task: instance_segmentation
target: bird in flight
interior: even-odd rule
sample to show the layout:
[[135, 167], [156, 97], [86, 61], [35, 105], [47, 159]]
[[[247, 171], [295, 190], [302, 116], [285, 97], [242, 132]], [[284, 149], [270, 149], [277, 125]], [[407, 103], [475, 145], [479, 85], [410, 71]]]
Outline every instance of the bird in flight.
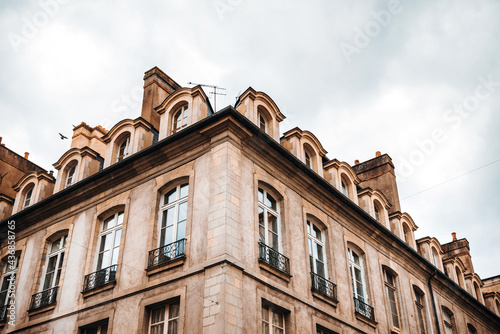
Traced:
[[64, 134], [59, 133], [60, 137], [62, 140], [67, 139], [69, 138], [63, 135]]

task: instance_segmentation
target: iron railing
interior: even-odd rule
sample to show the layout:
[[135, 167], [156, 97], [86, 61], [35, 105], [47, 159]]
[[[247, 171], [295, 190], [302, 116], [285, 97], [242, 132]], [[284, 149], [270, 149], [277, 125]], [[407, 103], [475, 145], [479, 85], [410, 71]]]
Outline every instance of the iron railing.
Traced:
[[185, 239], [182, 239], [158, 248], [153, 250], [149, 252], [148, 261], [148, 268], [154, 267], [165, 263], [177, 258], [181, 257], [185, 255], [184, 251], [185, 245]]
[[32, 296], [29, 309], [32, 310], [36, 309], [55, 303], [56, 301], [58, 286], [51, 288], [40, 292]]
[[355, 312], [373, 321], [375, 321], [374, 308], [369, 305], [358, 299], [354, 297]]
[[117, 265], [113, 265], [102, 269], [85, 276], [84, 281], [83, 288], [83, 292], [101, 287], [105, 285], [116, 281], [116, 275]]
[[7, 318], [8, 305], [3, 305], [5, 306], [0, 307], [0, 322], [5, 322]]
[[336, 285], [330, 281], [314, 273], [311, 273], [312, 283], [312, 290], [317, 292], [333, 300], [333, 301], [337, 301], [337, 298]]
[[290, 275], [290, 263], [288, 258], [272, 248], [268, 247], [265, 243], [259, 242], [259, 259], [264, 262], [277, 269], [289, 275]]

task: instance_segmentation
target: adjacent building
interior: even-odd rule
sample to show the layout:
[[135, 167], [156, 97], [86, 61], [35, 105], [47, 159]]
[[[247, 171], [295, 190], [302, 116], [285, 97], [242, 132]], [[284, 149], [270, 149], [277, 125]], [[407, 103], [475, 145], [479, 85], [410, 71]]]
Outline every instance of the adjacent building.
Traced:
[[5, 333], [309, 333], [500, 333], [500, 277], [481, 279], [474, 271], [467, 240], [455, 238], [445, 245], [431, 237], [415, 240], [416, 223], [400, 206], [394, 165], [389, 155], [377, 153], [373, 159], [352, 165], [326, 156], [327, 152], [313, 133], [297, 127], [280, 134], [280, 123], [285, 117], [268, 94], [248, 88], [233, 106], [214, 112], [202, 87], [184, 88], [156, 67], [146, 72], [141, 116], [120, 121], [109, 130], [83, 123], [75, 127], [69, 148], [54, 165], [58, 177], [0, 145], [0, 225], [2, 285], [0, 295], [0, 332]]

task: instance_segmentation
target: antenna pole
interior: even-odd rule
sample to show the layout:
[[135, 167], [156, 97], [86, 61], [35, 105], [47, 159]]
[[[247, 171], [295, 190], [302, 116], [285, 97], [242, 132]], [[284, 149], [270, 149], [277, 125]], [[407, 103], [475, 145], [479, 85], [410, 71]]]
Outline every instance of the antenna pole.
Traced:
[[214, 98], [214, 107], [215, 111], [217, 111], [216, 106], [216, 96], [219, 95], [223, 95], [225, 96], [227, 94], [217, 92], [217, 90], [226, 90], [226, 88], [219, 87], [214, 85], [202, 84], [190, 82], [187, 83], [193, 85], [198, 85], [200, 86], [213, 88], [213, 92], [210, 92], [210, 94], [213, 94]]

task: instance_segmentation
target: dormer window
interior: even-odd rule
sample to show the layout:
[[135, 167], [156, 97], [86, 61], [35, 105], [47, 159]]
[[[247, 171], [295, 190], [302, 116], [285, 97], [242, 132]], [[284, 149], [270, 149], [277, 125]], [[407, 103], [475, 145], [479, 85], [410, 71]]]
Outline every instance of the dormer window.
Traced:
[[267, 133], [267, 124], [265, 119], [262, 114], [259, 113], [259, 125], [261, 130]]
[[29, 206], [32, 202], [33, 192], [34, 187], [35, 186], [32, 185], [28, 186], [28, 190], [26, 192], [24, 199], [23, 205], [23, 209]]
[[310, 156], [306, 151], [305, 154], [305, 164], [310, 168], [312, 168], [312, 162]]
[[341, 180], [341, 189], [343, 194], [347, 197], [349, 197], [349, 190], [347, 184], [344, 179], [343, 177]]
[[117, 160], [118, 162], [122, 160], [128, 156], [129, 147], [130, 141], [130, 136], [127, 136], [122, 142], [119, 147], [118, 151], [118, 155]]
[[174, 133], [178, 131], [187, 126], [188, 120], [188, 107], [189, 106], [185, 105], [181, 107], [175, 112], [173, 119], [173, 125], [172, 132]]
[[73, 184], [76, 180], [75, 181], [76, 175], [75, 177], [76, 169], [76, 164], [74, 164], [74, 165], [70, 167], [67, 173], [65, 185], [65, 187], [67, 187]]
[[380, 224], [380, 215], [378, 207], [375, 204], [374, 209], [375, 218]]

